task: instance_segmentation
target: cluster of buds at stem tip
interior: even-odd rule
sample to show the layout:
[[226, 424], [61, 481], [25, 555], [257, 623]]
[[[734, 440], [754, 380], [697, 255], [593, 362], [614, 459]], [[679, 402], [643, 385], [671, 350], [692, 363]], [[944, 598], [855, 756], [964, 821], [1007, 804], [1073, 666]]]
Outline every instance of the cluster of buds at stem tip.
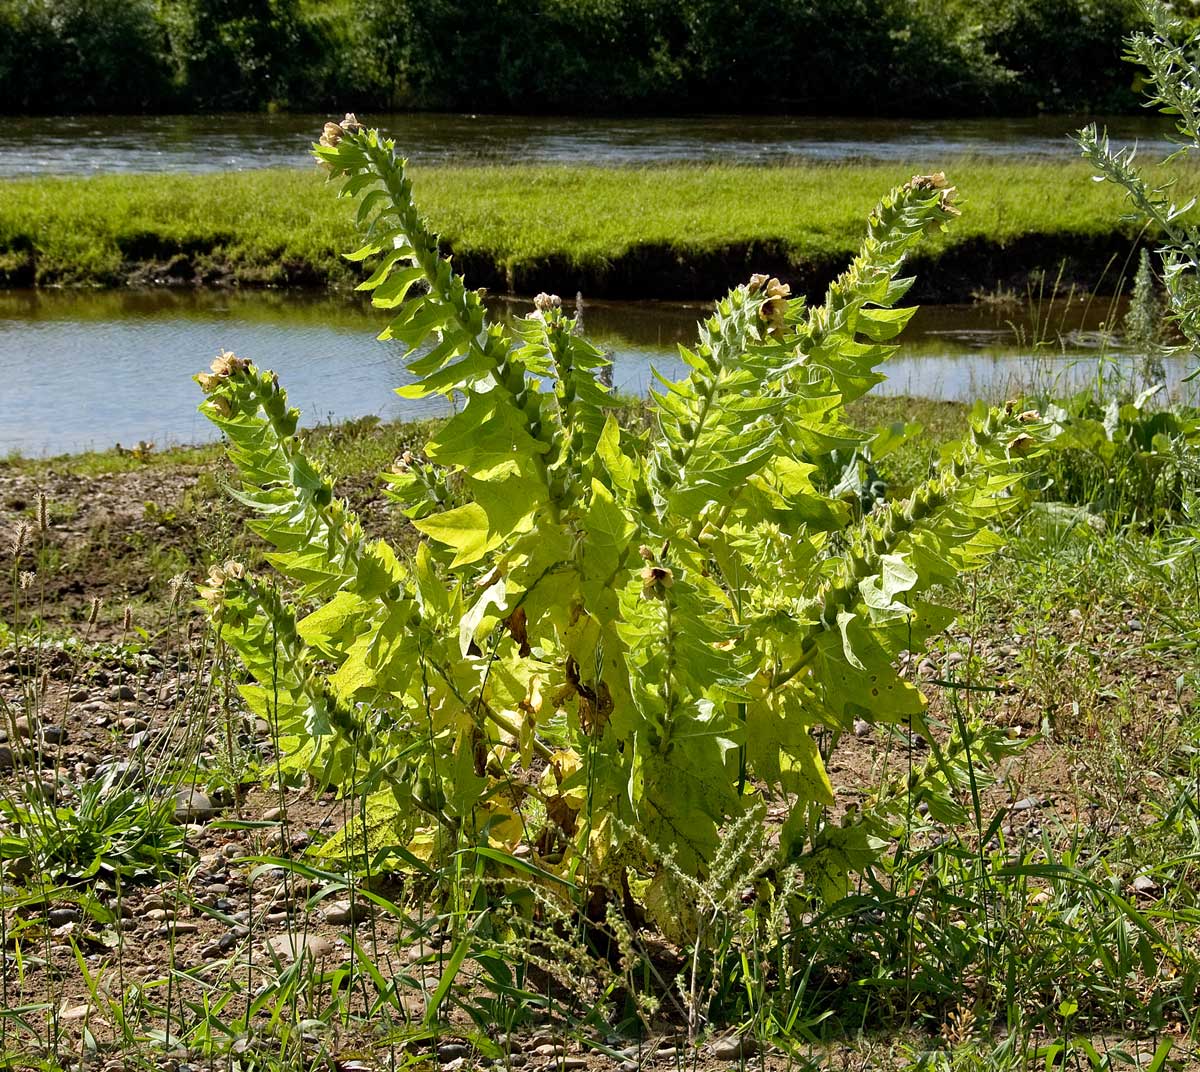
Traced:
[[[908, 192], [938, 193], [938, 207], [945, 215], [954, 217], [961, 216], [961, 211], [954, 203], [956, 187], [949, 185], [944, 172], [937, 172], [932, 174], [913, 176], [903, 189]], [[941, 225], [936, 221], [931, 221], [930, 227], [935, 230]]]
[[783, 326], [789, 298], [791, 294], [790, 285], [781, 282], [778, 278], [756, 273], [751, 276], [748, 286], [750, 293], [762, 292], [766, 299], [760, 309], [760, 316], [771, 324], [773, 328], [779, 329]]
[[230, 352], [221, 350], [210, 366], [210, 373], [201, 373], [196, 376], [196, 380], [206, 394], [210, 394], [222, 385], [222, 383], [235, 374], [244, 372], [249, 368], [250, 362], [237, 356]]
[[347, 113], [341, 123], [329, 122], [324, 123], [323, 132], [319, 140], [319, 144], [328, 148], [335, 148], [345, 135], [359, 132], [363, 128], [353, 113]]
[[221, 616], [220, 612], [224, 602], [225, 588], [226, 583], [231, 580], [242, 580], [246, 575], [245, 565], [235, 560], [228, 560], [221, 565], [214, 565], [210, 567], [206, 582], [198, 586], [198, 592], [201, 598], [208, 606], [213, 620], [218, 621]]
[[550, 315], [560, 310], [562, 306], [562, 299], [557, 295], [541, 292], [534, 299], [535, 312], [533, 316], [544, 320]]

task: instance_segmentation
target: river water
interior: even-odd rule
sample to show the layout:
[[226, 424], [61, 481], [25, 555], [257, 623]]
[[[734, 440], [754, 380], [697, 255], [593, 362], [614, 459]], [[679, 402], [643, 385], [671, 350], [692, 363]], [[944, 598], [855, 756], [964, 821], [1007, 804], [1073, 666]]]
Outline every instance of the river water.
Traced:
[[[1154, 115], [923, 120], [761, 116], [604, 119], [600, 118], [407, 114], [362, 117], [394, 136], [410, 159], [424, 163], [456, 161], [647, 165], [669, 161], [767, 163], [800, 160], [831, 161], [857, 159], [935, 163], [961, 156], [1069, 159], [1078, 152], [1067, 136], [1093, 118], [1109, 129], [1115, 143], [1135, 142], [1153, 155], [1169, 151], [1170, 122]], [[212, 171], [312, 164], [307, 152], [327, 117], [312, 115], [234, 115], [230, 116], [7, 118], [0, 127], [0, 178], [53, 174], [78, 175], [120, 172]]]
[[[201, 394], [191, 379], [223, 347], [277, 372], [307, 425], [373, 413], [394, 420], [444, 412], [441, 400], [402, 401], [391, 389], [410, 382], [399, 346], [375, 339], [385, 320], [358, 298], [263, 292], [0, 291], [0, 373], [5, 404], [0, 407], [0, 452], [39, 456], [153, 440], [159, 447], [214, 439], [213, 428], [195, 412]], [[1032, 310], [995, 311], [975, 306], [929, 306], [919, 310], [879, 392], [960, 400], [1001, 399], [1025, 387], [1063, 390], [1095, 380], [1098, 367], [1128, 369], [1132, 363], [1097, 331], [1117, 314], [1106, 302], [1045, 305]], [[694, 341], [696, 321], [707, 312], [703, 304], [589, 303], [583, 313], [588, 334], [613, 355], [615, 387], [643, 396], [651, 383], [651, 366], [670, 377], [681, 371], [676, 345]], [[529, 302], [496, 302], [495, 315], [529, 311]], [[1169, 370], [1172, 388], [1177, 390], [1184, 366], [1178, 361]]]

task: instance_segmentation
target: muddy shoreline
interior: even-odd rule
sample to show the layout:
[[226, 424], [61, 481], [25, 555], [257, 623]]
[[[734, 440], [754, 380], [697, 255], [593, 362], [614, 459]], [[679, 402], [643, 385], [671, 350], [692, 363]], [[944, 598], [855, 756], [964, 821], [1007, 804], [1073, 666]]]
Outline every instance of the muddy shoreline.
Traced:
[[[810, 255], [782, 240], [756, 239], [701, 250], [661, 243], [639, 244], [611, 258], [580, 263], [566, 254], [511, 260], [471, 249], [453, 252], [456, 265], [472, 284], [495, 294], [529, 296], [543, 291], [566, 294], [580, 292], [591, 299], [712, 301], [753, 272], [773, 273], [791, 284], [794, 293], [820, 295], [848, 262], [848, 256]], [[1006, 290], [1022, 292], [1045, 275], [1098, 295], [1111, 294], [1121, 286], [1140, 247], [1116, 229], [1111, 234], [1029, 234], [1002, 242], [972, 236], [941, 251], [914, 255], [906, 267], [917, 278], [908, 299], [923, 304], [965, 303], [985, 293]], [[157, 235], [131, 247], [119, 273], [103, 273], [90, 280], [59, 281], [39, 275], [38, 252], [33, 248], [0, 252], [0, 289], [69, 286], [113, 288], [164, 287], [187, 289], [345, 289], [349, 284], [346, 264], [292, 259], [259, 264], [225, 257], [221, 235], [208, 242], [171, 243]]]

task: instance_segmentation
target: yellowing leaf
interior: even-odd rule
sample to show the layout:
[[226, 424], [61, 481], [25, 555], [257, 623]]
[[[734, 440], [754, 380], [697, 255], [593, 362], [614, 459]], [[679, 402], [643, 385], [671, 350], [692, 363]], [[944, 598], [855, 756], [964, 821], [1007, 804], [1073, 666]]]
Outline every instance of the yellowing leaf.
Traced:
[[453, 549], [455, 553], [451, 568], [476, 562], [503, 543], [504, 533], [490, 533], [487, 515], [482, 507], [474, 502], [457, 508], [414, 521], [414, 527], [432, 539]]

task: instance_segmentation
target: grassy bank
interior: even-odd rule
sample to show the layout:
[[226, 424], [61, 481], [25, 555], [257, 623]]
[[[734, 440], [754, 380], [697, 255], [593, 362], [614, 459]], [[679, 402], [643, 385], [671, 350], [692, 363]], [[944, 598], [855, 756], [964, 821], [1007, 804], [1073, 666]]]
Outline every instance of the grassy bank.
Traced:
[[[583, 290], [590, 297], [699, 298], [713, 296], [752, 270], [777, 272], [807, 290], [819, 289], [845, 262], [862, 237], [866, 214], [885, 190], [916, 172], [944, 168], [959, 188], [965, 213], [949, 234], [931, 237], [916, 268], [924, 274], [917, 299], [952, 301], [1066, 262], [1066, 276], [1102, 290], [1105, 265], [1116, 255], [1108, 286], [1130, 248], [1134, 232], [1117, 223], [1122, 201], [1110, 186], [1090, 182], [1085, 164], [960, 160], [883, 164], [808, 164], [776, 167], [666, 166], [649, 169], [523, 166], [414, 168], [418, 196], [475, 284], [518, 293]], [[117, 176], [9, 182], [0, 187], [0, 283], [8, 285], [118, 285], [139, 281], [207, 285], [323, 285], [353, 283], [353, 269], [338, 256], [354, 244], [350, 209], [336, 201], [315, 170], [279, 170], [220, 175]]]

